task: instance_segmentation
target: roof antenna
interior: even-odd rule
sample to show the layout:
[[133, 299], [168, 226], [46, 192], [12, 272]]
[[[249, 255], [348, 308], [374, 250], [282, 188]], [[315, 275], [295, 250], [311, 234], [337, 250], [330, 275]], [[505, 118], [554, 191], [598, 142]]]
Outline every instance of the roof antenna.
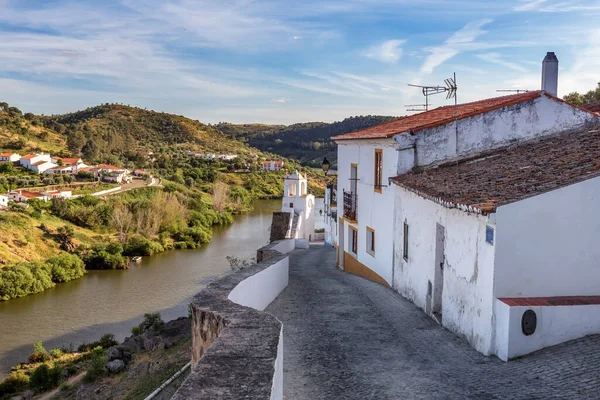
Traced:
[[413, 107], [417, 106], [421, 107], [425, 106], [425, 109], [410, 109], [406, 111], [429, 111], [429, 96], [441, 93], [447, 93], [446, 98], [447, 99], [455, 98], [455, 107], [457, 104], [457, 94], [456, 73], [454, 73], [453, 78], [449, 78], [444, 80], [445, 86], [425, 86], [412, 84], [408, 84], [408, 86], [421, 88], [422, 92], [425, 97], [425, 105], [408, 105], [405, 107]]

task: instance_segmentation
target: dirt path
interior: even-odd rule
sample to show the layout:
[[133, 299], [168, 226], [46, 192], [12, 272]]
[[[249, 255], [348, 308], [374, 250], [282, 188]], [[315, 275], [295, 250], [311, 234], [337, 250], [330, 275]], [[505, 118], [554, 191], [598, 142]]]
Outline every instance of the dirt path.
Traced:
[[[34, 397], [33, 400], [50, 400], [60, 392], [60, 388], [57, 388], [49, 392], [44, 393], [39, 396]], [[85, 371], [82, 372], [68, 379], [66, 383], [70, 385], [73, 385], [78, 383], [82, 380], [85, 375]]]

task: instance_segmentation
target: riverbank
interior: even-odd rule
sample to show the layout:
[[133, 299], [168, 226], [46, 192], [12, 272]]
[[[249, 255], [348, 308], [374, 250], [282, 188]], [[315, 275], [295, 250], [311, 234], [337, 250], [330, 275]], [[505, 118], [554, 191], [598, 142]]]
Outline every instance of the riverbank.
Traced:
[[159, 312], [166, 321], [187, 315], [188, 300], [213, 278], [229, 272], [229, 262], [224, 258], [228, 255], [246, 259], [253, 256], [256, 249], [268, 243], [272, 212], [281, 208], [280, 200], [261, 200], [256, 202], [253, 211], [234, 217], [233, 225], [214, 228], [212, 242], [195, 250], [165, 252], [151, 257], [146, 257], [127, 271], [89, 271], [84, 278], [57, 286], [45, 292], [0, 303], [0, 338], [0, 375], [8, 373], [10, 367], [27, 358], [34, 343], [41, 340], [48, 348], [61, 347], [98, 339], [102, 333], [113, 332], [119, 340], [123, 340], [133, 326], [139, 324], [144, 313]]

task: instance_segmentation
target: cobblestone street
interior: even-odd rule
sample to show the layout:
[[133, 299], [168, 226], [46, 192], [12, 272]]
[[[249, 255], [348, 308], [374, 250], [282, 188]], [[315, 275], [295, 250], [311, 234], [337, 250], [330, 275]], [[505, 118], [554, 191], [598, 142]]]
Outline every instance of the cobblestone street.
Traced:
[[284, 323], [284, 395], [286, 399], [561, 399], [600, 399], [600, 334], [543, 350], [523, 358], [505, 363], [494, 357], [486, 357], [473, 350], [465, 341], [446, 330], [397, 293], [383, 286], [337, 270], [335, 266], [335, 251], [312, 245], [310, 250], [296, 250], [290, 255], [290, 285], [267, 309]]

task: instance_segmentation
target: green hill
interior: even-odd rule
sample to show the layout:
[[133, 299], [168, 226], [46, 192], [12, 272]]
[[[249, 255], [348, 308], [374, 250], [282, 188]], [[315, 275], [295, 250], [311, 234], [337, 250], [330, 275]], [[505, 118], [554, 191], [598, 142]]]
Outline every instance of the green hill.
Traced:
[[329, 139], [334, 136], [355, 131], [395, 119], [398, 117], [384, 116], [357, 116], [348, 118], [342, 121], [331, 123], [318, 122], [300, 123], [287, 126], [279, 125], [247, 124], [239, 124], [221, 123], [215, 126], [223, 132], [233, 138], [245, 141], [249, 145], [264, 151], [272, 152], [287, 158], [293, 158], [308, 166], [320, 167], [323, 157], [327, 157], [333, 166], [337, 166], [337, 154], [336, 145]]
[[225, 135], [216, 128], [182, 116], [120, 105], [105, 104], [68, 114], [42, 117], [43, 124], [50, 129], [64, 132], [67, 137], [67, 144], [70, 151], [87, 159], [103, 159], [107, 155], [122, 155], [139, 147], [157, 152], [167, 152], [175, 147], [190, 150], [209, 152], [243, 154], [256, 153], [256, 150], [250, 148], [245, 144]]

